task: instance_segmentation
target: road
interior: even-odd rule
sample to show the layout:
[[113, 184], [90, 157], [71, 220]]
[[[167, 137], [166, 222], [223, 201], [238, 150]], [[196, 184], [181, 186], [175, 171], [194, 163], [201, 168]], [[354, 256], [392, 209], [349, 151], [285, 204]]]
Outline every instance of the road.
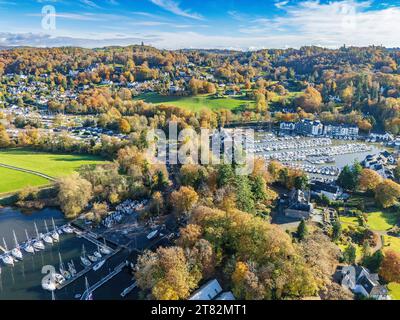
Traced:
[[26, 169], [13, 166], [5, 164], [0, 163], [0, 167], [27, 173], [35, 175], [46, 179], [52, 181], [56, 181], [56, 179], [55, 178], [44, 174], [36, 171]]

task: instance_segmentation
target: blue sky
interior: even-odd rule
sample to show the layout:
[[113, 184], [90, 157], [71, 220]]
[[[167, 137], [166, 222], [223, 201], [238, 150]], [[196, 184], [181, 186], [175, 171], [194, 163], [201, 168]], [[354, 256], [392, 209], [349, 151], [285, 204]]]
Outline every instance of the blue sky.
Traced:
[[[400, 0], [393, 1], [367, 0], [306, 0], [222, 0], [218, 1], [204, 0], [0, 0], [0, 45], [23, 45], [46, 46], [75, 45], [90, 47], [97, 47], [107, 45], [125, 45], [139, 43], [143, 41], [147, 44], [166, 49], [193, 48], [223, 48], [247, 50], [251, 49], [299, 47], [305, 45], [318, 45], [326, 47], [338, 47], [344, 44], [360, 46], [380, 44], [390, 47], [400, 47]], [[55, 8], [55, 27], [48, 28], [48, 24], [43, 24], [43, 8]]]

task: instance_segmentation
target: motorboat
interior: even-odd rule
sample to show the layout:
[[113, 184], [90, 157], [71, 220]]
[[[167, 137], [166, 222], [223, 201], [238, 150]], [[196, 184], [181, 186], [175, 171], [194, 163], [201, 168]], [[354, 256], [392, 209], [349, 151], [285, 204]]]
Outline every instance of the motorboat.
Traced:
[[100, 269], [105, 263], [106, 260], [102, 260], [93, 266], [93, 270], [96, 271]]
[[69, 225], [66, 225], [62, 228], [64, 232], [70, 234], [74, 232], [72, 227], [68, 224]]
[[88, 255], [87, 258], [92, 262], [97, 262], [99, 260], [96, 256], [92, 255]]
[[150, 240], [154, 238], [158, 233], [158, 230], [155, 230], [151, 232], [147, 235], [147, 239]]
[[100, 251], [100, 253], [104, 255], [108, 255], [111, 254], [111, 250], [107, 247], [105, 238], [104, 241], [104, 246], [99, 246], [98, 251]]
[[28, 253], [35, 253], [35, 251], [34, 247], [33, 247], [27, 231], [25, 228], [25, 232], [27, 240], [27, 241], [23, 248], [24, 248], [24, 250]]

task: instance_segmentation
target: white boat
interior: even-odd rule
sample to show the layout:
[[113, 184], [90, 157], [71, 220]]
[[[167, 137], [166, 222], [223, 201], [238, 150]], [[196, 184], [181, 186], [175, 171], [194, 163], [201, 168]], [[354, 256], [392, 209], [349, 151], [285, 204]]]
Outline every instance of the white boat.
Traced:
[[25, 232], [27, 239], [27, 241], [24, 247], [24, 250], [28, 253], [35, 253], [35, 250], [31, 243], [31, 239], [30, 241], [29, 236], [27, 231], [25, 228]]
[[37, 250], [44, 250], [45, 248], [45, 246], [42, 240], [39, 239], [41, 239], [41, 235], [39, 234], [38, 229], [36, 223], [34, 223], [34, 225], [37, 239], [33, 242], [33, 247]]
[[98, 249], [99, 252], [100, 250], [100, 253], [104, 255], [108, 255], [111, 254], [111, 250], [108, 248], [106, 244], [106, 240], [104, 238], [104, 246], [100, 246]]
[[68, 270], [71, 275], [71, 276], [75, 276], [77, 272], [76, 273], [76, 269], [72, 260], [70, 261], [72, 262], [68, 263]]
[[16, 247], [13, 249], [11, 251], [12, 256], [19, 260], [22, 260], [23, 258], [22, 252], [21, 251], [19, 247], [18, 241], [14, 230], [13, 229], [13, 234]]
[[68, 280], [69, 279], [72, 277], [69, 271], [67, 270], [66, 270], [61, 257], [61, 253], [59, 251], [59, 259], [60, 263], [59, 268], [60, 273], [64, 278]]
[[96, 271], [100, 269], [104, 264], [106, 260], [103, 260], [99, 262], [93, 266], [93, 270]]
[[52, 217], [53, 231], [51, 234], [51, 238], [52, 237], [54, 241], [58, 242], [59, 240], [59, 232], [58, 234], [57, 229], [55, 225], [54, 219]]
[[72, 227], [70, 225], [66, 225], [62, 228], [64, 232], [70, 234], [74, 232]]
[[44, 220], [45, 227], [46, 231], [46, 233], [43, 237], [43, 239], [46, 243], [53, 244], [53, 239], [49, 234], [49, 232], [46, 220]]
[[90, 260], [86, 257], [86, 253], [84, 245], [82, 245], [82, 252], [80, 257], [81, 261], [84, 266], [90, 266], [91, 264]]
[[154, 238], [158, 233], [158, 230], [155, 230], [151, 232], [147, 235], [147, 239], [150, 240]]
[[92, 255], [88, 255], [87, 258], [92, 262], [97, 262], [99, 260], [96, 256]]
[[65, 282], [66, 280], [61, 274], [55, 273], [54, 272], [53, 276], [56, 283], [61, 284]]
[[103, 258], [102, 257], [102, 254], [101, 256], [99, 245], [97, 247], [97, 251], [96, 251], [92, 254], [99, 259]]
[[6, 254], [2, 256], [2, 260], [4, 264], [9, 265], [14, 265], [14, 260], [10, 255]]

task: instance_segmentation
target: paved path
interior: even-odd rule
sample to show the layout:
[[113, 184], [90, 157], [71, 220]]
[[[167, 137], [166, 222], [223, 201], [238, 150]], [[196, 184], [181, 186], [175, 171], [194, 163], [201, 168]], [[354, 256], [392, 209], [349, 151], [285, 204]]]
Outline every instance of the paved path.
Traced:
[[55, 178], [39, 172], [27, 169], [17, 167], [5, 164], [0, 163], [0, 167], [27, 173], [35, 175], [46, 179], [52, 181], [56, 181], [56, 179]]

